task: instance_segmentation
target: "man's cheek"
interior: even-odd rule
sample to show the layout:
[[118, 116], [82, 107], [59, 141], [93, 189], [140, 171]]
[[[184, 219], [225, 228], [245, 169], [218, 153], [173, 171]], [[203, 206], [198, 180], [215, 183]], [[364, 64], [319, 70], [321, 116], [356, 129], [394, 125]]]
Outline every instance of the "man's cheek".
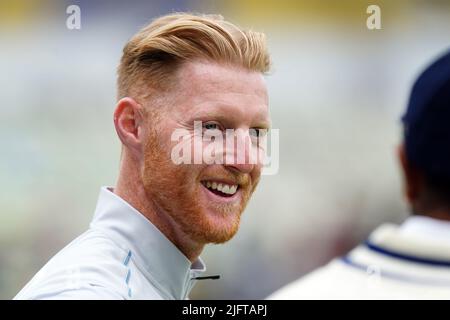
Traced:
[[255, 165], [254, 169], [251, 174], [251, 179], [252, 183], [251, 188], [251, 192], [253, 192], [257, 186], [260, 180], [262, 169], [262, 164], [258, 164], [256, 165]]
[[264, 166], [262, 162], [260, 161], [258, 161], [254, 166], [254, 167], [251, 173], [252, 179], [258, 179], [259, 181], [260, 175], [261, 177], [262, 170]]

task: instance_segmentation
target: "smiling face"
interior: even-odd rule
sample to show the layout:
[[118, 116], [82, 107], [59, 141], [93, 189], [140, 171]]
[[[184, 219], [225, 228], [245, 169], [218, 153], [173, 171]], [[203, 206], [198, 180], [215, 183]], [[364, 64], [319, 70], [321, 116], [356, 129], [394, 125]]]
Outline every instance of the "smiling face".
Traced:
[[141, 169], [142, 179], [147, 196], [161, 212], [166, 212], [181, 231], [194, 241], [201, 243], [221, 243], [230, 239], [237, 231], [241, 215], [259, 180], [262, 167], [261, 163], [248, 164], [248, 154], [259, 147], [251, 143], [241, 144], [237, 141], [232, 149], [226, 148], [223, 152], [235, 159], [238, 153], [246, 154], [247, 163], [205, 164], [183, 164], [177, 165], [171, 161], [171, 150], [177, 142], [171, 140], [172, 133], [178, 129], [184, 129], [188, 134], [183, 141], [191, 146], [200, 145], [197, 149], [192, 148], [192, 155], [202, 153], [208, 144], [195, 129], [194, 121], [201, 121], [204, 129], [221, 130], [224, 134], [227, 128], [249, 133], [249, 129], [267, 129], [269, 125], [268, 100], [265, 82], [261, 73], [247, 70], [237, 67], [197, 61], [183, 64], [177, 72], [175, 85], [167, 104], [158, 115], [157, 126], [154, 122], [149, 125], [155, 129], [150, 131], [144, 148], [144, 159]]

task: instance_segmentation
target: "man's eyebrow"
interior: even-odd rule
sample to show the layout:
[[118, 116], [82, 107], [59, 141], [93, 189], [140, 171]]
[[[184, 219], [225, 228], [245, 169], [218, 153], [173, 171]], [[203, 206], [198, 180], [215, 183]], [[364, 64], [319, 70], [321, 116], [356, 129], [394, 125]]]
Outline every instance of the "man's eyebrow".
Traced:
[[[222, 105], [220, 106], [213, 107], [206, 109], [200, 110], [196, 112], [192, 115], [192, 120], [198, 119], [202, 119], [209, 118], [217, 120], [226, 123], [241, 119], [240, 113], [233, 113], [228, 110], [236, 107], [231, 107]], [[258, 116], [253, 119], [253, 123], [252, 127], [266, 129], [270, 128], [271, 124], [269, 119], [268, 119], [263, 115], [259, 113]]]

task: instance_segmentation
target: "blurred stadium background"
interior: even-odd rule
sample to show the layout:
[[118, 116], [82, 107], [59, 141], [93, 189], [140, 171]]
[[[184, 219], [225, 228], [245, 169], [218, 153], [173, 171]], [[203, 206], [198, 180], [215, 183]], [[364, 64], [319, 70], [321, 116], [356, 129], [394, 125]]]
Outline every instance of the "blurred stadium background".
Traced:
[[[268, 78], [273, 126], [280, 129], [280, 169], [277, 175], [264, 177], [245, 214], [238, 235], [226, 245], [208, 246], [203, 255], [210, 274], [222, 274], [222, 280], [200, 282], [190, 297], [194, 299], [258, 299], [350, 249], [380, 223], [387, 221], [398, 223], [406, 217], [407, 209], [402, 200], [400, 176], [397, 169], [395, 150], [401, 136], [399, 117], [407, 101], [408, 91], [416, 74], [435, 56], [450, 45], [450, 1], [273, 1], [162, 1], [25, 1], [0, 1], [0, 299], [11, 299], [46, 261], [61, 248], [86, 229], [93, 213], [100, 185], [114, 185], [117, 174], [120, 148], [112, 122], [112, 114], [115, 104], [115, 71], [123, 46], [129, 37], [153, 17], [173, 11], [191, 11], [220, 14], [239, 25], [263, 31], [267, 34], [273, 61], [273, 72]], [[370, 3], [381, 6], [382, 30], [369, 31], [366, 27], [366, 8]], [[68, 30], [66, 9], [71, 3], [81, 6], [81, 30]]]

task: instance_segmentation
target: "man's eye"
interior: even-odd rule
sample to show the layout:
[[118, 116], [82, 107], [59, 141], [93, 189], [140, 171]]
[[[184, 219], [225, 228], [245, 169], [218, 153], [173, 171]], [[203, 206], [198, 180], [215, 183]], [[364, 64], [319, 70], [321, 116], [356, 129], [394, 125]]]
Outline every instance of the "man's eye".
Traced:
[[218, 130], [220, 129], [218, 124], [216, 123], [207, 123], [203, 125], [204, 129], [209, 130]]
[[252, 127], [249, 131], [250, 135], [257, 138], [265, 136], [267, 133], [267, 129], [253, 128]]

